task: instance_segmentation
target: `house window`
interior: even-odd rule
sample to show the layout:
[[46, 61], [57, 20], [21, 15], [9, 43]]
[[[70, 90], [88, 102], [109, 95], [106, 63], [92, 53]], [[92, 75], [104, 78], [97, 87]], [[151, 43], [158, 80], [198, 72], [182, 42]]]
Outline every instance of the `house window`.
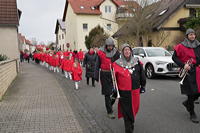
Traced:
[[112, 29], [111, 24], [107, 24], [107, 29], [110, 30]]
[[64, 34], [62, 34], [62, 39], [64, 39]]
[[191, 17], [196, 17], [196, 10], [192, 8], [189, 10], [190, 16]]
[[83, 30], [88, 30], [88, 24], [84, 23], [83, 26]]
[[61, 40], [61, 35], [59, 35], [59, 40]]
[[111, 6], [105, 6], [105, 13], [111, 13]]

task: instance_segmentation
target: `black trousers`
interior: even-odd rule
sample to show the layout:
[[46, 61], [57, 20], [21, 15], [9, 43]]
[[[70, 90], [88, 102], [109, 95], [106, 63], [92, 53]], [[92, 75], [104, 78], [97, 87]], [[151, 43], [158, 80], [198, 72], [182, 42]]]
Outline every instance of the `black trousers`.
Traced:
[[134, 122], [132, 121], [125, 115], [124, 118], [125, 132], [126, 133], [133, 133], [134, 129]]
[[[95, 80], [96, 79], [92, 78], [92, 83], [93, 87], [95, 84]], [[87, 83], [89, 86], [89, 79], [91, 78], [87, 77]]]
[[111, 95], [105, 95], [105, 103], [106, 109], [108, 114], [113, 113], [113, 111], [112, 107], [115, 102], [117, 95], [112, 95], [113, 98], [111, 100]]
[[30, 59], [28, 57], [27, 60], [29, 64]]
[[196, 101], [200, 96], [200, 94], [196, 94], [192, 95], [187, 95], [188, 99], [187, 98], [186, 103], [188, 110], [191, 114], [194, 113], [194, 101]]

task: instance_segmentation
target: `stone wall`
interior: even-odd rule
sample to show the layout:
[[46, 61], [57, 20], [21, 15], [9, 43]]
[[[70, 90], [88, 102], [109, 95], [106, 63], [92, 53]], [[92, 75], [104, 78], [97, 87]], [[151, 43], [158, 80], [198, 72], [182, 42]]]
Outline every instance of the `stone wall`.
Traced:
[[12, 60], [9, 60], [0, 62], [0, 100], [1, 100], [3, 95], [4, 95], [8, 88], [16, 77], [19, 69], [18, 60], [16, 59]]

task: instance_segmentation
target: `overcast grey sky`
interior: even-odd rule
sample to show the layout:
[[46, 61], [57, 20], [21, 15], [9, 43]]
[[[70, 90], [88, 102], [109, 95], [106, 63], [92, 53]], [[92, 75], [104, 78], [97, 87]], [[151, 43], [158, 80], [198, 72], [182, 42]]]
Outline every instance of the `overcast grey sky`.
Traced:
[[46, 43], [49, 41], [55, 41], [55, 32], [56, 20], [63, 17], [63, 15], [65, 3], [66, 0], [17, 0], [18, 6], [18, 8], [22, 11], [22, 15], [20, 21], [19, 32], [26, 36], [30, 40], [35, 37], [36, 38], [38, 42], [41, 42], [42, 41]]

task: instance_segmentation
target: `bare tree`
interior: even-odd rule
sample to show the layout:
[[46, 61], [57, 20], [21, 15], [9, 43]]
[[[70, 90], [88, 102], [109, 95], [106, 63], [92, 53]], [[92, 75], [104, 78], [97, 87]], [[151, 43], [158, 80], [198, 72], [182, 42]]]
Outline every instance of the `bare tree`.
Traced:
[[152, 32], [155, 21], [152, 20], [155, 18], [151, 16], [153, 16], [152, 12], [154, 12], [156, 10], [160, 3], [158, 0], [136, 0], [140, 6], [141, 7], [136, 8], [134, 13], [134, 17], [130, 19], [128, 19], [126, 23], [123, 27], [121, 32], [126, 36], [134, 36], [136, 39], [136, 44], [139, 46], [143, 46], [143, 40], [144, 36], [145, 36]]
[[152, 45], [156, 47], [162, 46], [164, 47], [166, 46], [163, 46], [163, 44], [168, 37], [169, 37], [170, 33], [171, 32], [167, 31], [160, 30], [158, 33], [156, 40], [156, 43]]

